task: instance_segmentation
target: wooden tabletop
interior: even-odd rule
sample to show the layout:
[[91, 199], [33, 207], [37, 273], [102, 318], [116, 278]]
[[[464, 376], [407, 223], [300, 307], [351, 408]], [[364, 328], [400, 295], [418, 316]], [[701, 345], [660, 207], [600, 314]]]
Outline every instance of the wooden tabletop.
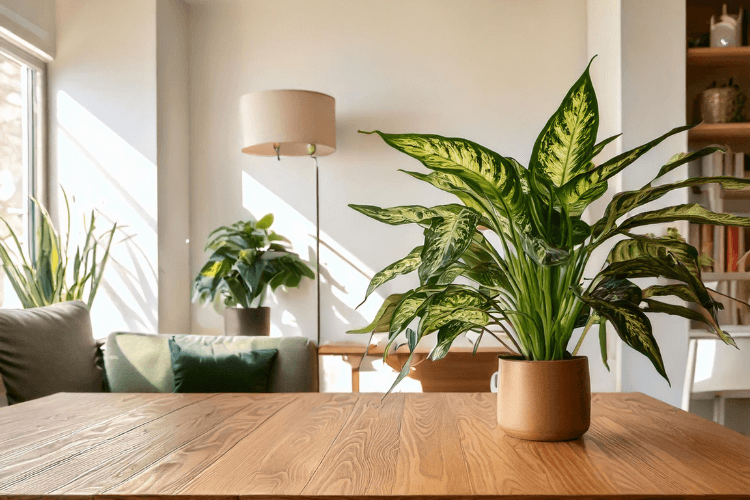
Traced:
[[502, 496], [600, 498], [750, 498], [750, 438], [640, 394], [595, 394], [591, 429], [581, 440], [562, 443], [538, 443], [515, 440], [496, 428], [494, 394], [393, 394], [381, 406], [379, 394], [334, 394], [312, 393], [255, 395], [107, 394], [60, 394], [0, 410], [0, 499], [24, 496], [142, 497], [159, 495], [228, 500], [250, 497], [269, 499], [325, 496], [413, 498], [457, 497], [497, 498]]

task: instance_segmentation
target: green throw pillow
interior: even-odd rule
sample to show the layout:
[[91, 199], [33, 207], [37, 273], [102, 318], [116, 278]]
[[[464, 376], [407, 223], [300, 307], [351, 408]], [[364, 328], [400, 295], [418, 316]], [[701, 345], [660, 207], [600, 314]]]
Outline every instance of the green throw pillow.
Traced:
[[196, 345], [194, 341], [182, 346], [178, 340], [170, 337], [169, 344], [174, 381], [174, 393], [181, 393], [264, 393], [269, 392], [271, 371], [277, 355], [278, 349], [269, 349], [232, 353], [217, 353], [212, 344]]

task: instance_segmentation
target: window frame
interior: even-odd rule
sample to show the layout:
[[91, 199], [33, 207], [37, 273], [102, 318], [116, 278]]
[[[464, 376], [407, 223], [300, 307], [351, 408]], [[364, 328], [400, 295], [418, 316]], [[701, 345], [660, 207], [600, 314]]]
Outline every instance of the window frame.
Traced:
[[34, 260], [36, 248], [33, 241], [40, 215], [37, 210], [33, 210], [32, 196], [45, 206], [49, 206], [47, 169], [48, 159], [47, 126], [48, 122], [47, 97], [47, 62], [1, 37], [0, 38], [0, 53], [25, 67], [22, 77], [22, 94], [24, 110], [22, 126], [24, 147], [23, 156], [24, 167], [26, 171], [24, 190], [27, 197], [27, 206], [25, 226], [27, 231], [26, 241], [30, 255]]

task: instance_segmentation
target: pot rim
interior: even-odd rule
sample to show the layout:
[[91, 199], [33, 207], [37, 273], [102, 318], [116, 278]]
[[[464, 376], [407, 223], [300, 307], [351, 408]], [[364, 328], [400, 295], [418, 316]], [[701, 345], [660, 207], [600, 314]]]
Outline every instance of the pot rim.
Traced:
[[574, 356], [569, 359], [559, 360], [528, 360], [519, 355], [498, 355], [499, 360], [520, 363], [559, 363], [570, 362], [574, 361], [587, 360], [587, 356]]

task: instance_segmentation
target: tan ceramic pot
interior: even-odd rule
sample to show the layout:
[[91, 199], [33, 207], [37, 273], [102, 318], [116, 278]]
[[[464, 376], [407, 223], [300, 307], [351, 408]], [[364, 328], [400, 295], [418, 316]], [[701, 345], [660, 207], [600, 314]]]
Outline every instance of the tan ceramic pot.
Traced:
[[231, 307], [224, 310], [225, 335], [230, 336], [270, 336], [270, 307], [248, 308]]
[[588, 359], [582, 356], [568, 360], [552, 361], [529, 361], [517, 358], [500, 357], [499, 363], [497, 416], [499, 427], [508, 435], [521, 439], [537, 441], [565, 441], [579, 438], [589, 429], [590, 421], [591, 397]]

